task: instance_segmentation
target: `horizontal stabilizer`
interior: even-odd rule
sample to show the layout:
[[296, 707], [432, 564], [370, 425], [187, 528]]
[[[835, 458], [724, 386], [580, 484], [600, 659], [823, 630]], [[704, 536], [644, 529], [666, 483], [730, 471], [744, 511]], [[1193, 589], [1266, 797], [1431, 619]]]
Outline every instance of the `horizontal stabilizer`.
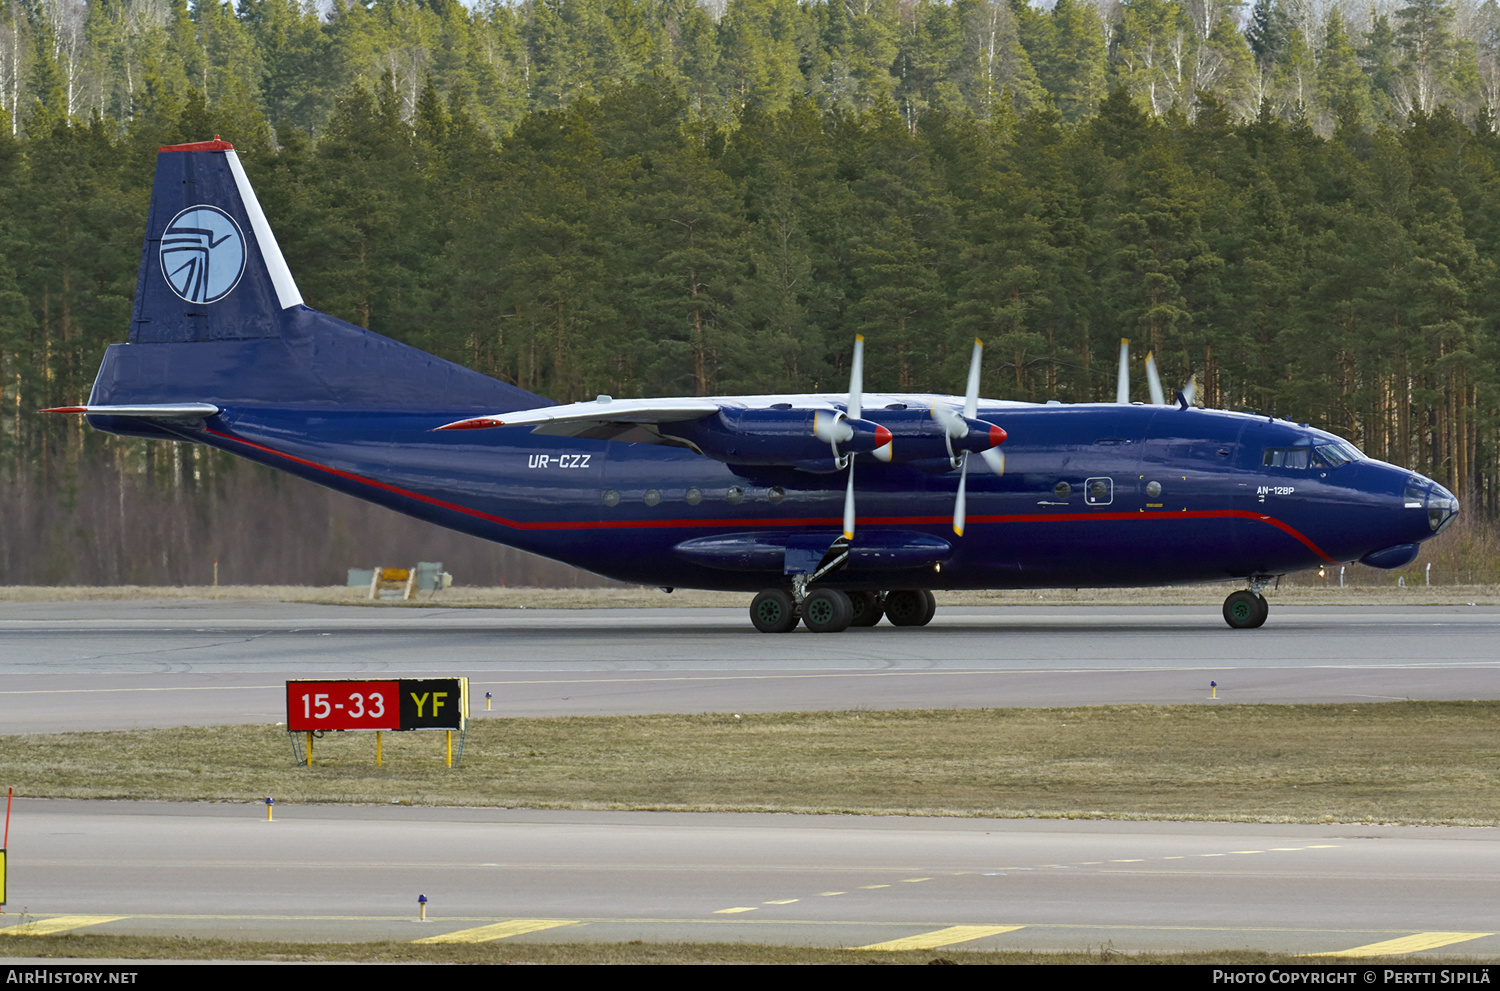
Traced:
[[45, 413], [67, 413], [127, 417], [166, 422], [191, 422], [217, 415], [222, 412], [222, 407], [207, 403], [182, 403], [175, 404], [99, 405], [61, 407], [40, 410]]

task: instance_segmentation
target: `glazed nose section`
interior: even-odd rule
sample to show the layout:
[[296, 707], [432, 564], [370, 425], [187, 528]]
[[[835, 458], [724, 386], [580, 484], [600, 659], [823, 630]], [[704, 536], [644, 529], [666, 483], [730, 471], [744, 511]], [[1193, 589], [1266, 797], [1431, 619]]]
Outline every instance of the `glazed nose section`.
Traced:
[[1435, 483], [1431, 483], [1426, 502], [1426, 506], [1429, 525], [1434, 534], [1439, 533], [1452, 523], [1459, 513], [1459, 501], [1445, 488]]

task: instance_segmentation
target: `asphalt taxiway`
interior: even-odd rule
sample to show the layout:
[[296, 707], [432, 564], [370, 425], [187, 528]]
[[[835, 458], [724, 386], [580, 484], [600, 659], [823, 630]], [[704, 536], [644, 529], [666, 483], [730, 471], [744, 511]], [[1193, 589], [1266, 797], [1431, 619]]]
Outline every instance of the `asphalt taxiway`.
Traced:
[[800, 630], [780, 636], [755, 633], [740, 609], [523, 610], [418, 608], [390, 609], [207, 600], [136, 602], [0, 603], [0, 734], [157, 726], [270, 723], [284, 719], [284, 684], [287, 679], [386, 676], [468, 676], [477, 699], [493, 694], [491, 716], [1079, 705], [1141, 703], [1270, 703], [1500, 697], [1500, 606], [1278, 607], [1260, 631], [1228, 630], [1213, 607], [1149, 606], [947, 608], [925, 629], [874, 628], [819, 635]]
[[[1500, 958], [1500, 924], [1493, 896], [1500, 879], [1496, 830], [1207, 823], [1145, 823], [813, 816], [323, 807], [287, 807], [268, 823], [258, 807], [28, 801], [17, 809], [10, 904], [0, 931], [133, 933], [307, 941], [375, 940], [469, 942], [500, 940], [749, 942], [867, 948], [1154, 951], [1248, 949], [1301, 953], [1403, 953]], [[418, 922], [418, 895], [427, 897], [427, 920]]]

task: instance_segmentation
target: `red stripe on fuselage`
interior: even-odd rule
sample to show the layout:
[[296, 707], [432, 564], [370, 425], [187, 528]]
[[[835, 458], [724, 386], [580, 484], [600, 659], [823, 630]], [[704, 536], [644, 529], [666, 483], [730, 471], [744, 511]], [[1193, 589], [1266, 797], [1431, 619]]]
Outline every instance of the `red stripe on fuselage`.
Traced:
[[[778, 526], [842, 526], [842, 518], [794, 518], [620, 521], [542, 522], [515, 521], [328, 466], [205, 427], [207, 433], [331, 475], [424, 503], [515, 529], [526, 530], [570, 530], [593, 529]], [[1096, 521], [1148, 521], [1194, 519], [1244, 519], [1268, 524], [1295, 538], [1326, 562], [1336, 562], [1301, 532], [1284, 522], [1261, 513], [1243, 510], [1210, 510], [1148, 513], [1139, 512], [1065, 513], [1045, 515], [980, 515], [968, 517], [968, 523], [1050, 523]], [[860, 517], [855, 523], [866, 525], [940, 525], [953, 522], [948, 516]]]

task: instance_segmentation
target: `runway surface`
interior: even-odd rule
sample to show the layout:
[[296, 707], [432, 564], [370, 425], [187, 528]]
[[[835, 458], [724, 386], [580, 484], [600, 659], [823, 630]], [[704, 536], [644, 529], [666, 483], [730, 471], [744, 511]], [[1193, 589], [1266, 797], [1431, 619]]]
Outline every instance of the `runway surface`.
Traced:
[[368, 608], [251, 602], [135, 602], [0, 603], [0, 734], [90, 729], [276, 722], [284, 719], [284, 681], [299, 678], [421, 675], [468, 676], [476, 698], [494, 694], [492, 716], [1082, 705], [1117, 703], [1189, 704], [1207, 701], [1214, 681], [1220, 703], [1497, 698], [1500, 690], [1500, 607], [1278, 607], [1260, 631], [1230, 631], [1213, 607], [1063, 607], [947, 608], [925, 630], [881, 627], [832, 635], [755, 633], [739, 609], [509, 610]]
[[[1150, 951], [1244, 949], [1326, 954], [1372, 947], [1424, 955], [1500, 957], [1500, 916], [1493, 895], [1500, 882], [1496, 829], [1099, 822], [321, 807], [280, 808], [270, 824], [259, 807], [27, 801], [19, 804], [12, 830], [11, 902], [3, 922], [35, 931], [116, 932], [297, 940], [736, 941], [869, 948]], [[428, 920], [417, 922], [417, 895], [428, 897]]]
[[[321, 940], [722, 940], [860, 947], [1159, 950], [1244, 948], [1316, 953], [1376, 947], [1392, 952], [1500, 957], [1500, 834], [1491, 829], [716, 815], [282, 806], [267, 824], [263, 807], [21, 801], [12, 822], [9, 901], [0, 928]], [[740, 609], [552, 610], [389, 609], [215, 601], [0, 603], [0, 746], [25, 744], [7, 734], [105, 728], [280, 722], [286, 678], [457, 675], [470, 677], [477, 718], [565, 714], [1081, 705], [1127, 702], [1201, 704], [1500, 697], [1500, 607], [1276, 607], [1261, 631], [1229, 631], [1213, 607], [1019, 607], [941, 610], [931, 627], [770, 636], [754, 633]], [[428, 922], [416, 922], [416, 895], [430, 898]]]

